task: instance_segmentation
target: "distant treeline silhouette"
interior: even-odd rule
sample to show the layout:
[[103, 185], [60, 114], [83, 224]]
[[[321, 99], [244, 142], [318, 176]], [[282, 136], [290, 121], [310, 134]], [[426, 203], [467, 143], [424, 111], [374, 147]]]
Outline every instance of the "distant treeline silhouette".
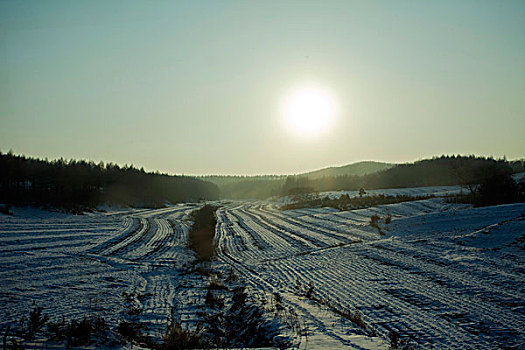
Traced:
[[319, 178], [311, 178], [306, 175], [286, 176], [273, 176], [243, 177], [219, 176], [204, 178], [218, 184], [223, 198], [250, 199], [263, 199], [278, 195], [289, 195], [312, 192], [367, 189], [396, 188], [430, 186], [463, 185], [467, 187], [482, 183], [485, 178], [495, 172], [509, 174], [525, 171], [524, 161], [510, 161], [489, 157], [444, 155], [439, 157], [403, 164], [396, 165], [388, 169], [369, 174], [359, 176], [355, 175], [327, 176]]
[[133, 165], [121, 167], [112, 163], [105, 164], [101, 162], [97, 164], [93, 162], [60, 159], [51, 161], [15, 155], [11, 152], [4, 154], [0, 151], [0, 203], [21, 205], [26, 204], [55, 206], [75, 210], [81, 210], [94, 207], [101, 204], [108, 204], [129, 206], [162, 207], [166, 201], [173, 203], [183, 201], [205, 199], [213, 200], [219, 198], [219, 190], [215, 184], [186, 176], [173, 176], [165, 174], [146, 172], [142, 169], [136, 169]]
[[267, 175], [265, 176], [206, 176], [201, 178], [203, 179], [212, 182], [218, 185], [222, 198], [237, 199], [265, 199], [272, 196], [276, 196], [281, 194], [283, 184], [287, 177], [286, 175]]
[[60, 159], [51, 161], [0, 152], [0, 203], [48, 205], [73, 209], [91, 208], [104, 203], [119, 205], [151, 207], [163, 206], [166, 201], [173, 203], [183, 201], [204, 199], [211, 200], [220, 198], [243, 199], [263, 199], [274, 196], [328, 191], [391, 188], [451, 185], [464, 185], [473, 193], [476, 185], [496, 173], [500, 176], [525, 171], [525, 162], [487, 157], [445, 155], [411, 163], [397, 165], [385, 170], [360, 176], [354, 175], [328, 176], [311, 179], [307, 175], [287, 176], [279, 175], [257, 176], [206, 176], [199, 179], [186, 176], [173, 176], [165, 174], [146, 172], [142, 169], [136, 169], [133, 165], [120, 167], [119, 165]]
[[316, 191], [357, 190], [361, 188], [369, 189], [398, 188], [432, 186], [463, 185], [467, 187], [482, 183], [486, 177], [495, 172], [510, 174], [516, 172], [523, 171], [523, 161], [509, 162], [504, 159], [497, 160], [491, 157], [464, 156], [444, 155], [436, 158], [417, 161], [413, 163], [400, 164], [388, 169], [374, 173], [361, 176], [346, 175], [333, 177], [327, 177], [312, 180], [306, 177], [297, 177], [287, 178], [283, 187], [282, 193], [293, 193], [303, 189], [312, 189]]

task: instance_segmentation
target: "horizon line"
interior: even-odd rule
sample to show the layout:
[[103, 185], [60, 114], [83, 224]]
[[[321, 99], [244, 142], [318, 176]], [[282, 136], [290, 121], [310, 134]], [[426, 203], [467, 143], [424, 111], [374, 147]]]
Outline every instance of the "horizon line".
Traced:
[[133, 164], [124, 163], [124, 165], [119, 164], [112, 161], [107, 162], [102, 160], [97, 161], [79, 158], [78, 159], [72, 158], [67, 159], [63, 157], [48, 159], [48, 157], [40, 158], [41, 157], [15, 153], [11, 148], [8, 152], [5, 152], [0, 149], [0, 154], [4, 154], [7, 155], [11, 153], [15, 156], [51, 162], [62, 159], [67, 162], [72, 160], [77, 161], [83, 161], [87, 163], [93, 163], [97, 165], [101, 163], [118, 165], [121, 168], [128, 167], [132, 167], [138, 170], [143, 169], [148, 173], [158, 173], [163, 175], [176, 176], [182, 176], [198, 178], [209, 177], [269, 177], [298, 176], [313, 172], [319, 171], [332, 168], [338, 168], [364, 162], [371, 162], [394, 165], [407, 164], [413, 163], [424, 160], [428, 160], [445, 156], [470, 156], [492, 158], [496, 160], [506, 160], [510, 162], [519, 161], [525, 161], [525, 156], [512, 159], [507, 159], [505, 155], [498, 157], [493, 155], [469, 154], [442, 154], [438, 156], [433, 156], [421, 157], [415, 160], [402, 162], [390, 162], [375, 160], [361, 160], [343, 164], [341, 165], [331, 165], [312, 170], [308, 170], [297, 173], [249, 174], [226, 174], [214, 173], [204, 174], [178, 173], [162, 172], [157, 169], [153, 170], [145, 169], [144, 167]]

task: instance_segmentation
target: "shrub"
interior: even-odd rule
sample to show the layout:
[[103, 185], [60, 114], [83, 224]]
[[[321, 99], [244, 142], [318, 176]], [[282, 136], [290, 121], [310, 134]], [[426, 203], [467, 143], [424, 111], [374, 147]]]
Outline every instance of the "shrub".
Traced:
[[378, 215], [375, 214], [371, 216], [370, 221], [370, 226], [377, 228], [379, 227], [378, 223], [380, 218]]
[[4, 205], [0, 205], [0, 213], [2, 213], [8, 215], [13, 215], [13, 214], [10, 210], [11, 207], [10, 204], [2, 204]]
[[215, 295], [210, 287], [208, 290], [205, 299], [206, 304], [213, 308], [217, 308], [222, 309], [224, 306], [224, 301], [222, 298], [215, 296]]
[[474, 204], [478, 206], [495, 205], [515, 202], [525, 199], [523, 195], [519, 190], [520, 189], [519, 185], [515, 182], [510, 173], [500, 170], [494, 170], [489, 174], [479, 186], [477, 191], [478, 195]]
[[72, 320], [68, 328], [68, 342], [72, 345], [84, 345], [90, 342], [92, 331], [93, 333], [93, 329], [90, 319], [85, 318], [80, 321]]
[[222, 290], [227, 289], [221, 281], [211, 281], [208, 285], [207, 289], [208, 288], [210, 290]]
[[405, 337], [405, 339], [401, 339], [401, 336], [399, 332], [395, 330], [391, 330], [388, 335], [388, 339], [390, 344], [390, 348], [392, 349], [407, 350], [415, 350], [419, 347], [416, 345], [414, 345], [413, 339], [410, 337]]
[[225, 281], [229, 283], [234, 282], [237, 280], [237, 276], [233, 270], [233, 268], [230, 268], [228, 275]]
[[314, 291], [314, 286], [313, 282], [309, 282], [308, 289], [305, 294], [306, 297], [310, 299], [310, 297], [311, 299]]
[[188, 329], [184, 329], [180, 323], [181, 322], [174, 322], [170, 324], [166, 333], [163, 338], [164, 341], [161, 347], [163, 349], [170, 350], [202, 348], [208, 348], [208, 346], [202, 343], [202, 338], [201, 334], [197, 331], [191, 331]]
[[59, 340], [63, 340], [66, 336], [69, 324], [64, 320], [66, 319], [62, 318], [62, 320], [58, 322], [48, 322], [47, 325], [47, 331], [53, 334], [52, 339]]
[[346, 193], [340, 197], [331, 199], [328, 197], [309, 199], [302, 199], [298, 200], [293, 203], [284, 205], [279, 208], [282, 210], [286, 210], [306, 208], [331, 207], [340, 210], [348, 210], [361, 209], [379, 205], [391, 204], [411, 201], [415, 201], [428, 199], [436, 197], [433, 195], [414, 196], [406, 195], [396, 195], [396, 196], [380, 194], [376, 195], [371, 195], [360, 197], [354, 197], [350, 198]]
[[282, 304], [282, 297], [278, 292], [274, 292], [273, 297], [274, 295], [274, 300], [275, 308], [277, 312], [282, 311], [284, 308]]
[[96, 332], [101, 332], [105, 331], [109, 328], [106, 321], [103, 317], [98, 316], [93, 319], [92, 318], [93, 327], [93, 331]]
[[232, 346], [236, 346], [241, 345], [245, 347], [264, 347], [272, 345], [270, 340], [274, 338], [277, 334], [273, 334], [274, 330], [270, 329], [264, 319], [262, 310], [255, 305], [249, 302], [244, 287], [237, 287], [233, 290], [232, 303], [226, 318], [226, 324], [227, 338]]
[[27, 336], [26, 334], [27, 339], [33, 339], [35, 334], [36, 333], [42, 329], [49, 319], [48, 315], [46, 315], [42, 316], [42, 308], [40, 307], [35, 307], [30, 313], [28, 321], [28, 331]]
[[351, 315], [349, 319], [358, 326], [362, 329], [366, 331], [368, 329], [368, 325], [366, 323], [363, 319], [362, 314], [357, 311]]
[[95, 334], [103, 334], [106, 339], [105, 331], [109, 328], [105, 319], [99, 316], [92, 318], [84, 318], [81, 320], [72, 320], [68, 323], [63, 317], [61, 321], [55, 322], [47, 322], [47, 328], [48, 332], [52, 333], [51, 339], [58, 340], [63, 340], [67, 338], [67, 343], [66, 347], [85, 345], [91, 342], [92, 336]]
[[396, 349], [399, 347], [400, 336], [399, 332], [392, 330], [391, 330], [388, 335], [390, 346], [391, 348]]
[[124, 340], [131, 341], [138, 339], [140, 337], [141, 327], [140, 323], [134, 322], [121, 321], [117, 328], [117, 331], [119, 334]]

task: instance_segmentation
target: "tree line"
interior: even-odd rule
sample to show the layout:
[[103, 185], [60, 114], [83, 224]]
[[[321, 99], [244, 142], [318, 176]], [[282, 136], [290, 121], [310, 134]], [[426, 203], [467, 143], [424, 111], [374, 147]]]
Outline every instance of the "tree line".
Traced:
[[185, 176], [175, 176], [149, 172], [126, 165], [122, 167], [113, 163], [104, 164], [72, 159], [68, 161], [61, 159], [51, 161], [0, 152], [0, 203], [48, 205], [69, 208], [90, 208], [104, 203], [129, 206], [160, 207], [167, 201], [172, 203], [183, 201], [204, 199], [211, 200], [220, 198], [243, 199], [264, 199], [274, 196], [329, 191], [430, 186], [463, 185], [473, 193], [477, 185], [481, 184], [489, 177], [505, 178], [510, 187], [513, 183], [507, 178], [513, 173], [525, 171], [525, 161], [510, 161], [489, 157], [445, 155], [412, 163], [400, 164], [385, 170], [361, 176], [353, 175], [329, 176], [312, 179], [305, 175], [289, 176], [276, 175], [252, 177], [232, 176], [212, 176], [197, 178]]
[[166, 202], [177, 203], [175, 202], [205, 199], [212, 200], [219, 198], [219, 189], [215, 184], [186, 176], [174, 176], [166, 174], [147, 172], [142, 168], [138, 169], [133, 166], [126, 165], [122, 167], [113, 163], [105, 164], [101, 162], [97, 164], [91, 161], [77, 160], [72, 159], [68, 161], [61, 159], [51, 161], [27, 157], [20, 155], [14, 155], [11, 151], [6, 154], [0, 152], [0, 203], [22, 205], [26, 204], [55, 206], [73, 210], [82, 210], [104, 204], [144, 207], [162, 207]]
[[312, 180], [307, 177], [288, 177], [283, 185], [282, 194], [295, 195], [303, 193], [344, 190], [350, 191], [354, 190], [364, 194], [364, 189], [398, 188], [415, 187], [460, 185], [466, 188], [466, 192], [451, 200], [482, 206], [525, 201], [525, 184], [516, 182], [512, 177], [513, 173], [525, 171], [525, 162], [521, 161], [509, 162], [505, 159], [495, 159], [491, 157], [461, 156], [444, 156], [419, 161], [409, 164], [400, 164], [392, 168], [362, 176], [354, 176], [350, 175], [317, 179]]
[[436, 186], [463, 185], [467, 187], [482, 183], [486, 178], [494, 173], [510, 175], [516, 172], [525, 171], [523, 161], [510, 162], [505, 159], [495, 159], [491, 157], [443, 155], [435, 158], [417, 161], [413, 163], [399, 164], [391, 168], [370, 174], [359, 176], [347, 175], [314, 179], [299, 176], [287, 179], [283, 187], [283, 193], [293, 192], [300, 188], [318, 191], [357, 190], [361, 188], [370, 189]]
[[510, 161], [488, 157], [452, 155], [443, 155], [435, 158], [417, 161], [413, 163], [399, 164], [388, 169], [365, 175], [352, 175], [326, 176], [319, 178], [311, 178], [306, 175], [255, 177], [210, 177], [209, 181], [216, 183], [220, 188], [223, 198], [250, 199], [263, 199], [274, 196], [285, 195], [292, 195], [313, 192], [368, 189], [397, 188], [431, 186], [462, 185], [472, 189], [474, 185], [480, 184], [488, 177], [495, 172], [509, 176], [513, 173], [525, 171], [525, 161]]

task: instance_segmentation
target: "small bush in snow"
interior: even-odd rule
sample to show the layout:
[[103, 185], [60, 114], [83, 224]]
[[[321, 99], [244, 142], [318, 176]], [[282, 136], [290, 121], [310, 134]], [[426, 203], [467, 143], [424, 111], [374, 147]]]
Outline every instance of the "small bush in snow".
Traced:
[[371, 216], [370, 221], [370, 225], [374, 227], [378, 228], [378, 224], [380, 217], [377, 215], [375, 214]]
[[164, 342], [161, 347], [161, 349], [170, 350], [187, 349], [202, 348], [206, 348], [210, 347], [204, 344], [203, 343], [202, 335], [197, 331], [199, 330], [193, 331], [183, 328], [179, 322], [174, 322], [168, 327], [168, 331], [164, 337]]
[[49, 319], [50, 318], [46, 315], [42, 315], [42, 308], [40, 307], [35, 307], [30, 313], [28, 321], [28, 331], [26, 337], [28, 339], [33, 339], [35, 335], [35, 333], [39, 332], [45, 325]]

